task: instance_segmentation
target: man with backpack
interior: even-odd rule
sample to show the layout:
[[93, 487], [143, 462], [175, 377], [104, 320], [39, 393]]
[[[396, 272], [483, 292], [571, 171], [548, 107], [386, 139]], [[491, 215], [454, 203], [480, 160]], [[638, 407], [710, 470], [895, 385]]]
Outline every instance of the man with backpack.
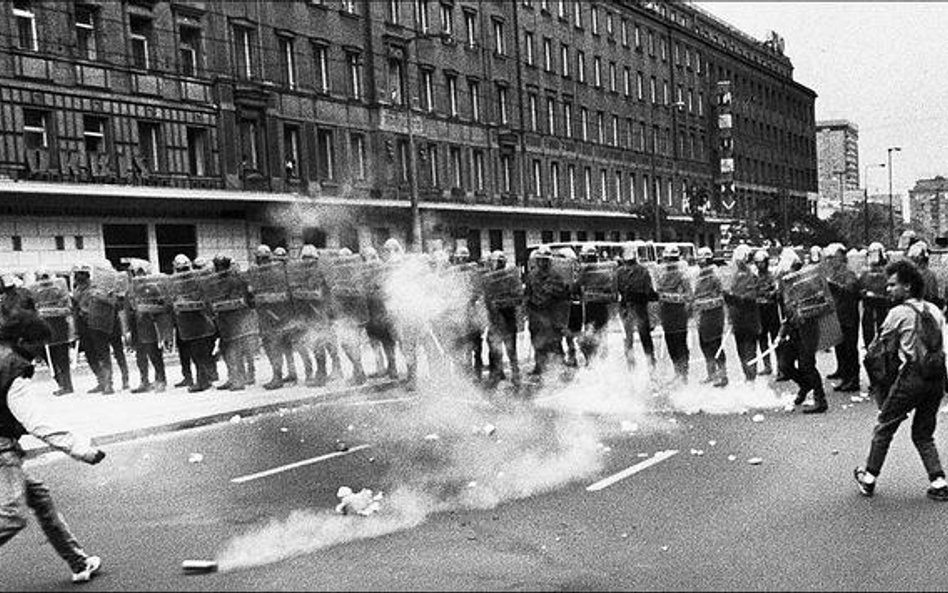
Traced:
[[[945, 385], [945, 355], [942, 334], [945, 319], [937, 306], [924, 300], [925, 281], [918, 269], [909, 261], [901, 260], [887, 266], [887, 292], [894, 305], [889, 312], [878, 335], [867, 353], [866, 367], [876, 388], [877, 399], [880, 409], [865, 467], [857, 467], [854, 473], [861, 494], [868, 497], [873, 495], [876, 482], [893, 437], [902, 421], [914, 410], [911, 436], [930, 480], [927, 496], [933, 500], [948, 501], [948, 487], [933, 436], [939, 407]], [[896, 372], [884, 370], [897, 368]]]

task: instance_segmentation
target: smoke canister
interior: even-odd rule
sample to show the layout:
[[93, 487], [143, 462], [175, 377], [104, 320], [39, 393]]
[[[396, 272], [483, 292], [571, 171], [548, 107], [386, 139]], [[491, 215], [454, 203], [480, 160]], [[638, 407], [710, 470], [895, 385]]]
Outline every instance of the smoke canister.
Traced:
[[186, 560], [182, 562], [182, 569], [187, 573], [206, 573], [215, 572], [218, 570], [218, 566], [217, 562], [209, 560]]

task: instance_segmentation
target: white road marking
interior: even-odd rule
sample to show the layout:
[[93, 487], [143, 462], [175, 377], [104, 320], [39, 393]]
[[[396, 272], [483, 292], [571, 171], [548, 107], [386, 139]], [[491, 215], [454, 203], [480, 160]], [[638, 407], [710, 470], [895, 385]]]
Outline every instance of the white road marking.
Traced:
[[613, 475], [588, 486], [585, 490], [592, 492], [601, 490], [615, 483], [677, 454], [679, 450], [668, 450], [656, 452], [654, 456]]
[[243, 483], [294, 469], [326, 460], [346, 455], [371, 447], [373, 445], [363, 444], [349, 449], [345, 451], [339, 451], [292, 463], [256, 473], [232, 479], [231, 482], [237, 484]]

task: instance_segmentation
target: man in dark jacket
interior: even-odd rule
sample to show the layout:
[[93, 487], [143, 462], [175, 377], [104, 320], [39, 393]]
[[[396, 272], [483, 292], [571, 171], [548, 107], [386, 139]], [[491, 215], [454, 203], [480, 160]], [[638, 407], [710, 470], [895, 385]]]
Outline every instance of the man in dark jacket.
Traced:
[[868, 268], [861, 275], [859, 279], [859, 289], [863, 305], [862, 326], [864, 344], [867, 348], [879, 331], [889, 309], [889, 302], [886, 293], [886, 276], [885, 272], [886, 256], [883, 245], [878, 242], [874, 242], [869, 245], [867, 252]]
[[[757, 286], [758, 292], [757, 299], [761, 325], [761, 331], [758, 337], [758, 346], [761, 353], [766, 352], [777, 339], [780, 327], [780, 319], [778, 310], [776, 282], [770, 271], [770, 255], [766, 249], [758, 249], [754, 255], [754, 262], [757, 272]], [[768, 354], [763, 357], [764, 368], [759, 374], [766, 375], [772, 374], [772, 355]]]
[[707, 377], [702, 383], [712, 383], [716, 387], [725, 387], [728, 383], [725, 355], [722, 346], [725, 316], [722, 284], [715, 272], [713, 261], [713, 253], [709, 247], [703, 247], [698, 250], [697, 257], [700, 270], [696, 281], [694, 307], [698, 314], [698, 326], [699, 342], [706, 362]]
[[858, 391], [860, 370], [858, 354], [859, 308], [859, 284], [854, 272], [848, 268], [845, 247], [841, 244], [835, 243], [828, 246], [826, 255], [827, 279], [833, 298], [843, 338], [841, 343], [835, 347], [840, 383], [834, 390], [842, 392]]
[[545, 371], [550, 358], [554, 356], [562, 360], [562, 335], [565, 324], [558, 314], [564, 307], [569, 307], [569, 286], [552, 272], [552, 253], [548, 246], [540, 246], [531, 255], [534, 261], [527, 274], [525, 290], [531, 340], [535, 353], [535, 365], [531, 375], [540, 375]]
[[757, 279], [749, 267], [751, 251], [747, 245], [738, 245], [733, 254], [733, 263], [736, 269], [731, 286], [725, 292], [725, 298], [738, 353], [746, 381], [756, 380], [756, 357], [758, 337], [761, 329], [758, 302], [758, 288]]
[[664, 261], [662, 273], [657, 284], [658, 299], [660, 304], [660, 317], [667, 349], [674, 366], [676, 374], [682, 381], [687, 382], [689, 367], [689, 353], [687, 341], [689, 309], [692, 299], [692, 287], [684, 275], [680, 258], [680, 250], [676, 244], [665, 248], [662, 256]]
[[625, 349], [627, 362], [631, 367], [634, 363], [633, 345], [634, 337], [637, 331], [645, 356], [653, 367], [655, 363], [654, 346], [652, 339], [648, 303], [658, 301], [658, 296], [654, 289], [651, 274], [638, 260], [640, 248], [645, 248], [644, 241], [633, 241], [623, 246], [623, 263], [617, 271], [617, 282], [620, 299], [620, 311], [625, 331]]
[[89, 556], [79, 544], [53, 503], [48, 487], [40, 480], [30, 475], [23, 466], [24, 452], [18, 442], [21, 437], [29, 433], [78, 460], [91, 464], [98, 464], [106, 454], [90, 445], [88, 439], [80, 438], [56, 426], [45, 414], [46, 407], [32, 393], [33, 360], [51, 335], [49, 327], [34, 312], [20, 309], [12, 312], [0, 324], [0, 510], [0, 547], [11, 539], [26, 526], [26, 507], [34, 512], [49, 542], [70, 567], [74, 584], [90, 581], [100, 568], [102, 560], [97, 556]]

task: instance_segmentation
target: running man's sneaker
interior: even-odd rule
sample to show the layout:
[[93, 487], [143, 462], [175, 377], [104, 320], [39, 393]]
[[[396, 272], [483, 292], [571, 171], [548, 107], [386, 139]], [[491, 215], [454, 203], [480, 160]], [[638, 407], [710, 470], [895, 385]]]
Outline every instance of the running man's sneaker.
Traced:
[[944, 486], [939, 488], [929, 487], [926, 494], [930, 499], [938, 501], [948, 501], [948, 486]]
[[78, 584], [88, 582], [92, 579], [99, 570], [101, 566], [101, 558], [97, 556], [90, 556], [85, 559], [85, 566], [83, 570], [72, 573], [72, 582]]
[[[867, 483], [863, 479], [867, 472], [864, 468], [858, 467], [854, 470], [854, 476], [861, 494], [866, 497], [871, 497], [874, 493], [875, 482], [871, 483]], [[944, 488], [946, 496], [948, 494], [948, 487]]]

